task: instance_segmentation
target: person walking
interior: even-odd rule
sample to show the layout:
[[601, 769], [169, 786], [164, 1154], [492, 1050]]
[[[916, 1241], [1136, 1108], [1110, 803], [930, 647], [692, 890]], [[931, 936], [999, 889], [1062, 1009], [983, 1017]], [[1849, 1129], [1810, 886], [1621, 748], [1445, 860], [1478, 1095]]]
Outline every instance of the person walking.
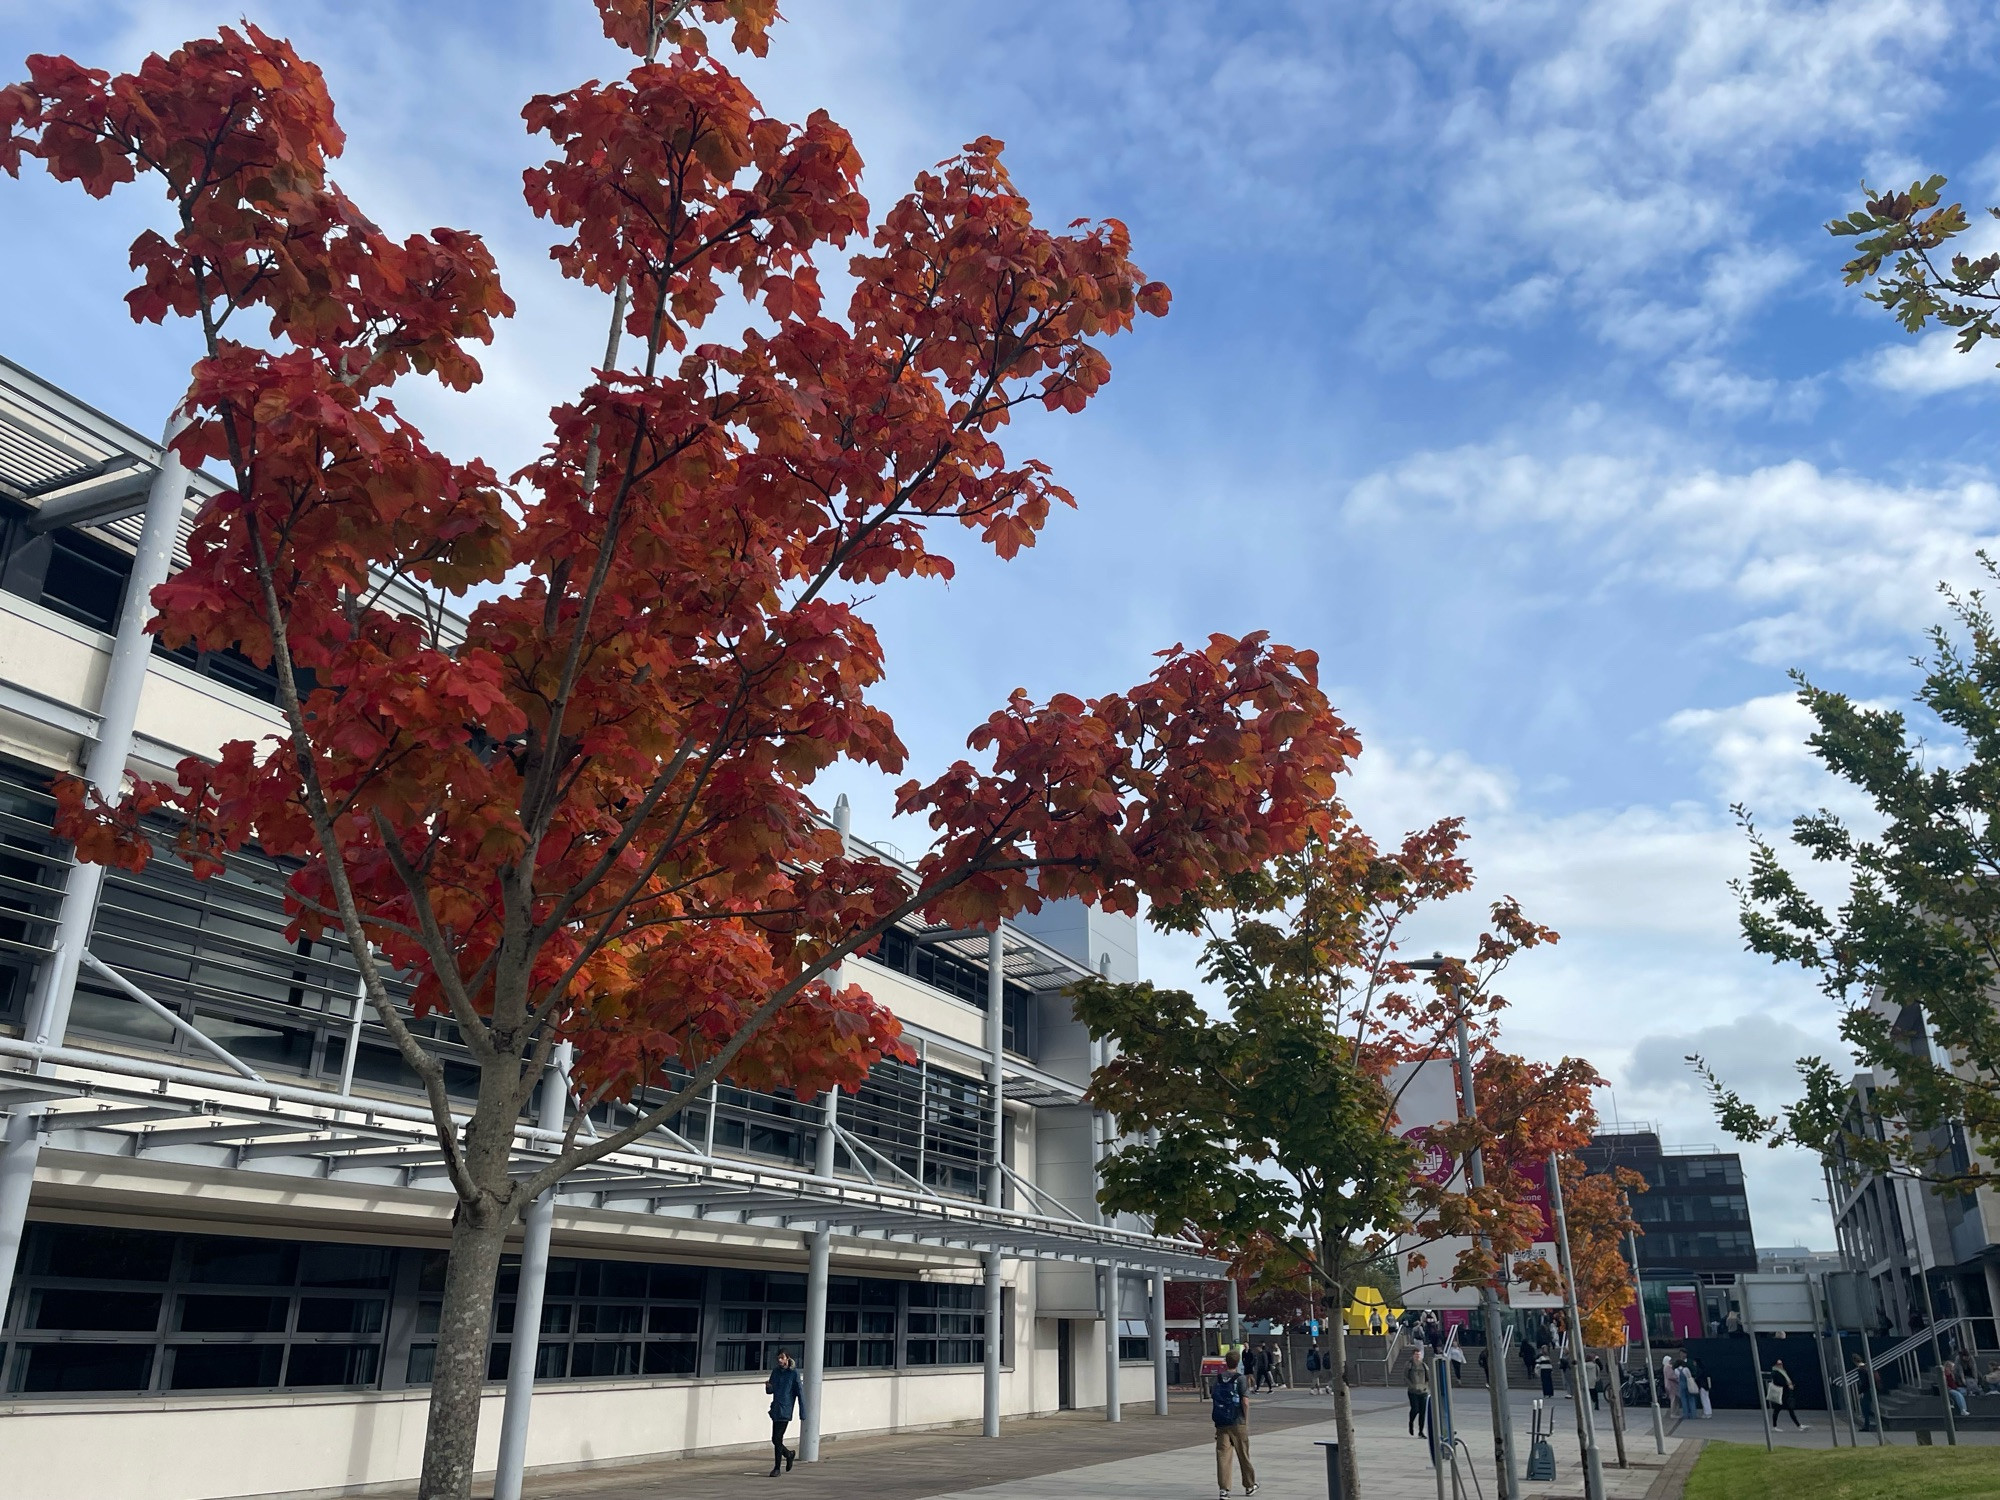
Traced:
[[1255, 1496], [1258, 1488], [1250, 1456], [1247, 1431], [1248, 1393], [1245, 1378], [1239, 1368], [1239, 1355], [1233, 1350], [1225, 1354], [1225, 1368], [1213, 1378], [1210, 1389], [1212, 1422], [1215, 1429], [1216, 1466], [1220, 1500], [1226, 1500], [1230, 1493], [1234, 1467], [1241, 1467], [1245, 1496]]
[[1698, 1416], [1699, 1402], [1699, 1389], [1691, 1358], [1684, 1358], [1675, 1371], [1678, 1379], [1682, 1416], [1683, 1420], [1693, 1420]]
[[1411, 1435], [1426, 1437], [1429, 1400], [1429, 1372], [1424, 1348], [1419, 1345], [1412, 1348], [1410, 1362], [1406, 1368], [1405, 1387], [1409, 1408], [1406, 1430]]
[[1269, 1373], [1272, 1381], [1289, 1389], [1289, 1384], [1285, 1374], [1284, 1346], [1280, 1344], [1272, 1348]]
[[1800, 1422], [1796, 1409], [1796, 1384], [1786, 1369], [1783, 1359], [1773, 1359], [1771, 1369], [1764, 1375], [1766, 1400], [1770, 1410], [1771, 1425], [1776, 1428], [1780, 1414], [1790, 1414], [1796, 1429], [1805, 1430], [1805, 1425]]
[[1541, 1347], [1535, 1363], [1535, 1370], [1540, 1380], [1543, 1398], [1550, 1401], [1554, 1395], [1555, 1362], [1551, 1346], [1545, 1343]]
[[1866, 1365], [1861, 1355], [1856, 1353], [1850, 1355], [1850, 1369], [1853, 1375], [1855, 1388], [1859, 1394], [1859, 1402], [1862, 1419], [1862, 1432], [1873, 1432], [1876, 1428], [1875, 1390]]
[[1260, 1391], [1271, 1391], [1272, 1350], [1269, 1344], [1258, 1346], [1255, 1357], [1255, 1388]]
[[1659, 1398], [1661, 1406], [1678, 1405], [1680, 1398], [1680, 1388], [1672, 1355], [1670, 1351], [1661, 1356]]
[[1600, 1398], [1607, 1378], [1601, 1359], [1596, 1356], [1591, 1356], [1584, 1362], [1584, 1374], [1588, 1387], [1593, 1412], [1601, 1410]]
[[1319, 1394], [1322, 1388], [1320, 1355], [1316, 1344], [1309, 1346], [1305, 1356], [1305, 1368], [1310, 1381], [1311, 1393]]
[[802, 1380], [789, 1352], [781, 1350], [765, 1387], [765, 1392], [771, 1395], [769, 1414], [772, 1424], [772, 1444], [774, 1451], [774, 1464], [770, 1473], [772, 1478], [791, 1470], [797, 1454], [785, 1446], [784, 1439], [790, 1422], [802, 1403]]

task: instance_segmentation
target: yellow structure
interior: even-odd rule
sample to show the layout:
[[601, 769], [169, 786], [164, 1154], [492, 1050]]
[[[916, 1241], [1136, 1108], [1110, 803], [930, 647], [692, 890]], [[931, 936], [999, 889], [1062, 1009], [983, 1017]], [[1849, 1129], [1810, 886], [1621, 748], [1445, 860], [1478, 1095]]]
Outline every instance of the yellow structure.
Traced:
[[1347, 1330], [1352, 1333], [1386, 1333], [1403, 1314], [1404, 1308], [1386, 1305], [1380, 1290], [1369, 1286], [1361, 1286], [1356, 1289], [1352, 1300], [1344, 1310], [1344, 1319]]

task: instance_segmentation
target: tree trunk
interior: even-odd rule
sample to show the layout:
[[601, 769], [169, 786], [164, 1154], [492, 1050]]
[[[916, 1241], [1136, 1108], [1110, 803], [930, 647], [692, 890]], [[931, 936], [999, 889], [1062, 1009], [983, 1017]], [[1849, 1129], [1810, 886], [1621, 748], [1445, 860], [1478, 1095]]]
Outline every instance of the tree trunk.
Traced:
[[507, 1234], [517, 1216], [517, 1195], [509, 1171], [516, 1122], [521, 1106], [519, 1074], [504, 1064], [482, 1066], [477, 1106], [463, 1133], [463, 1173], [476, 1198], [461, 1197], [454, 1219], [435, 1357], [418, 1500], [470, 1500], [497, 1271]]
[[[1344, 1500], [1361, 1500], [1348, 1366], [1347, 1339], [1343, 1303], [1329, 1319], [1332, 1342], [1331, 1362], [1334, 1370], [1334, 1410], [1341, 1469]], [[1330, 1305], [1335, 1297], [1330, 1294]]]
[[454, 1221], [433, 1370], [419, 1500], [467, 1500], [471, 1492], [481, 1401], [488, 1356], [488, 1339], [496, 1277], [509, 1223], [507, 1217], [497, 1212], [478, 1213], [462, 1203]]

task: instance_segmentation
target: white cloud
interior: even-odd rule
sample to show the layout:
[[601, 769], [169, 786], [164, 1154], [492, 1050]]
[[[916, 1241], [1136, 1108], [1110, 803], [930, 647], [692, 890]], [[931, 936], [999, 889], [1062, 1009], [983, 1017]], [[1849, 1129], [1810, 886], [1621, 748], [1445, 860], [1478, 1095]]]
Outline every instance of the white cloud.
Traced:
[[1641, 583], [1684, 593], [1722, 595], [1739, 616], [1718, 629], [1752, 660], [1788, 666], [1809, 658], [1883, 666], [1908, 651], [1883, 653], [1881, 637], [1921, 630], [1942, 613], [1936, 585], [1977, 581], [1976, 550], [2000, 545], [2000, 488], [1983, 476], [1936, 483], [1886, 483], [1796, 460], [1737, 473], [1687, 466], [1664, 435], [1640, 429], [1618, 433], [1584, 432], [1593, 442], [1616, 437], [1619, 452], [1590, 449], [1548, 459], [1499, 443], [1423, 453], [1367, 477], [1353, 487], [1347, 501], [1349, 516], [1373, 523], [1425, 509], [1495, 532], [1545, 526], [1572, 545], [1600, 589]]
[[1733, 417], [1764, 413], [1777, 420], [1797, 422], [1810, 419], [1820, 402], [1816, 380], [1786, 381], [1768, 377], [1755, 377], [1734, 369], [1715, 356], [1699, 355], [1670, 362], [1662, 371], [1662, 386], [1668, 393], [1698, 408]]
[[1913, 341], [1893, 344], [1882, 348], [1861, 364], [1861, 376], [1878, 387], [1906, 395], [1923, 397], [2000, 382], [2000, 366], [1995, 363], [1996, 351], [1982, 344], [1965, 353], [1956, 348], [1957, 334], [1943, 329], [1926, 334]]

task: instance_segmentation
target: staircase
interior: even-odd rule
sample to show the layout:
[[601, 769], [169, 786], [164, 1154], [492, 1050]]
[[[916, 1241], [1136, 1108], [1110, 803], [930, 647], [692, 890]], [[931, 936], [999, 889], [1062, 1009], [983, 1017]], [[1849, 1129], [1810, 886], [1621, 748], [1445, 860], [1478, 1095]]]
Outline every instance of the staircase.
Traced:
[[[1945, 1397], [1940, 1387], [1933, 1350], [1933, 1331], [1924, 1330], [1872, 1355], [1883, 1389], [1879, 1399], [1883, 1430], [1933, 1433], [1946, 1430]], [[1951, 1422], [1959, 1431], [2000, 1431], [2000, 1396], [1967, 1393], [1968, 1414], [1952, 1411]], [[1939, 1336], [1949, 1334], [1952, 1341], [1971, 1339], [1974, 1329], [1970, 1319], [1941, 1320], [1934, 1332]], [[1855, 1388], [1859, 1374], [1851, 1369], [1836, 1380], [1836, 1387]]]
[[[1892, 1432], [1943, 1432], [1945, 1428], [1942, 1397], [1936, 1386], [1934, 1374], [1928, 1374], [1926, 1384], [1901, 1387], [1884, 1395], [1881, 1404], [1884, 1430]], [[1952, 1414], [1957, 1431], [2000, 1431], [2000, 1397], [1968, 1395], [1969, 1415]]]

